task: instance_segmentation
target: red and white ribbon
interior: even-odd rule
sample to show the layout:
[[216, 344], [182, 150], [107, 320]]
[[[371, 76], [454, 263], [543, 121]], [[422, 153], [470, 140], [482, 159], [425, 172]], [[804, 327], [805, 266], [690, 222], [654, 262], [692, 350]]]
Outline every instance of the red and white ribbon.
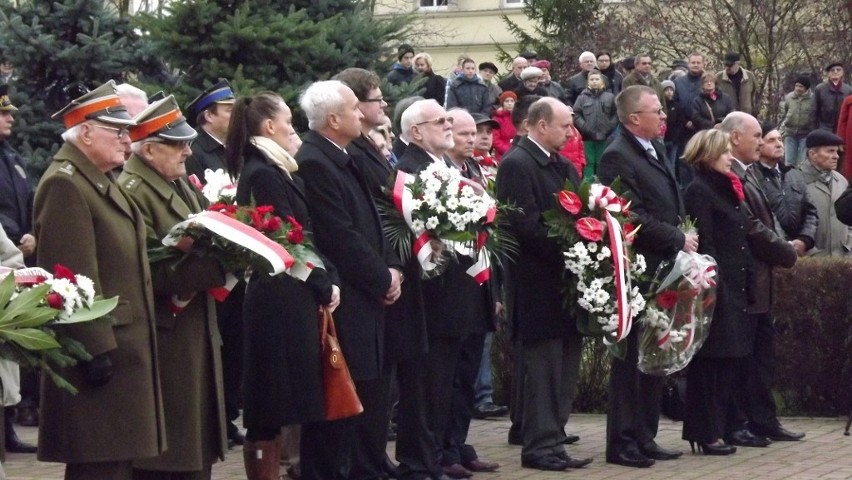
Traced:
[[626, 338], [632, 328], [632, 312], [629, 298], [631, 291], [630, 279], [628, 273], [628, 263], [623, 241], [623, 233], [620, 225], [608, 210], [604, 211], [610, 243], [610, 249], [613, 263], [614, 279], [616, 290], [617, 313], [618, 321], [614, 341], [618, 342]]
[[413, 228], [412, 212], [414, 208], [413, 204], [414, 200], [410, 190], [407, 185], [415, 181], [415, 176], [398, 170], [392, 193], [394, 203], [396, 208], [403, 216], [407, 224], [414, 234], [415, 239], [413, 245], [413, 251], [424, 271], [430, 271], [436, 268], [437, 264], [431, 261], [432, 254], [433, 252], [430, 243], [431, 238], [425, 229], [417, 230]]

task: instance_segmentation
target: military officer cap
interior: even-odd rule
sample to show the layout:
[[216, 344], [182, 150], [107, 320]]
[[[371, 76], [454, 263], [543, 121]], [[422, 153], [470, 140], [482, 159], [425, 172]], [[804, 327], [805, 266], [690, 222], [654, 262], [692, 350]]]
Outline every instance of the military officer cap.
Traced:
[[5, 111], [9, 112], [19, 110], [11, 102], [8, 94], [9, 86], [4, 84], [5, 85], [0, 85], [0, 111]]
[[194, 126], [196, 118], [203, 111], [215, 104], [231, 104], [235, 102], [236, 98], [229, 83], [226, 79], [219, 79], [218, 82], [204, 91], [189, 104], [186, 109], [189, 123]]
[[148, 98], [148, 103], [151, 104], [155, 103], [155, 102], [163, 99], [166, 97], [165, 93], [161, 90], [155, 93]]
[[197, 132], [187, 124], [187, 120], [182, 114], [173, 95], [169, 96], [150, 105], [135, 117], [136, 125], [130, 128], [129, 135], [132, 142], [136, 142], [151, 137], [157, 137], [164, 140], [177, 142], [192, 140], [197, 136]]
[[806, 140], [806, 147], [807, 149], [825, 146], [836, 146], [843, 145], [844, 143], [843, 139], [831, 132], [817, 128], [807, 135]]
[[104, 123], [122, 125], [134, 125], [135, 123], [127, 112], [126, 108], [121, 102], [116, 88], [116, 84], [112, 79], [99, 87], [84, 94], [71, 102], [59, 111], [53, 114], [51, 118], [62, 117], [65, 127], [69, 129], [88, 120], [96, 120]]

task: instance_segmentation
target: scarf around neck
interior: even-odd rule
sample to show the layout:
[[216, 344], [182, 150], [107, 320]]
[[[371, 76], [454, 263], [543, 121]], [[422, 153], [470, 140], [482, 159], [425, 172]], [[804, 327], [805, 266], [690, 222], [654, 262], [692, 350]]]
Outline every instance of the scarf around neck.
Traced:
[[294, 158], [282, 147], [276, 142], [270, 138], [261, 136], [254, 136], [249, 139], [251, 144], [258, 148], [261, 153], [283, 171], [290, 178], [292, 178], [291, 173], [298, 171], [298, 166]]

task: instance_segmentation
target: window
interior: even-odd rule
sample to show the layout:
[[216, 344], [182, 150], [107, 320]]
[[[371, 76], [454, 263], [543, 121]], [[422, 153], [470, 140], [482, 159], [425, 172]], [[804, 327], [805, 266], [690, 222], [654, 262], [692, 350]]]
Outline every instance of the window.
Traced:
[[419, 0], [419, 5], [420, 9], [442, 9], [447, 8], [448, 4], [448, 0]]
[[521, 8], [525, 6], [526, 2], [526, 0], [503, 0], [504, 6], [504, 7], [509, 8]]

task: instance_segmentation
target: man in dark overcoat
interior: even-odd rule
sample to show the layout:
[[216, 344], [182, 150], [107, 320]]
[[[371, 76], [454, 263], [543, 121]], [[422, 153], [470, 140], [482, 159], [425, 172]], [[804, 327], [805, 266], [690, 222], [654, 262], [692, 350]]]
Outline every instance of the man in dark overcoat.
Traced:
[[114, 81], [110, 81], [73, 101], [54, 116], [63, 118], [66, 130], [63, 134], [64, 143], [42, 178], [36, 192], [34, 208], [34, 230], [39, 242], [37, 253], [38, 265], [51, 270], [54, 264], [61, 264], [93, 280], [96, 292], [107, 298], [118, 296], [119, 302], [109, 321], [64, 326], [65, 333], [83, 343], [92, 360], [62, 369], [59, 373], [80, 390], [76, 395], [60, 389], [48, 378], [42, 378], [38, 460], [66, 463], [65, 479], [132, 479], [132, 461], [161, 455], [167, 448], [157, 357], [153, 292], [146, 248], [146, 233], [144, 219], [136, 205], [116, 184], [110, 171], [124, 164], [124, 147], [129, 141], [126, 127], [133, 124], [116, 94]]
[[[169, 448], [163, 455], [134, 462], [136, 480], [161, 479], [205, 480], [210, 478], [212, 465], [217, 459], [223, 459], [226, 448], [220, 335], [216, 321], [215, 301], [207, 290], [224, 284], [224, 273], [221, 265], [212, 257], [191, 256], [158, 262], [152, 266], [157, 324], [158, 355]], [[163, 239], [174, 225], [203, 210], [206, 201], [199, 191], [185, 180], [184, 160], [190, 153], [189, 143], [198, 135], [185, 121], [172, 95], [145, 108], [134, 120], [138, 123], [130, 131], [133, 152], [119, 178], [119, 184], [136, 203], [145, 219], [148, 238], [154, 241]]]
[[[630, 208], [638, 217], [636, 222], [641, 228], [634, 241], [635, 253], [644, 255], [649, 271], [653, 273], [662, 261], [674, 257], [679, 250], [695, 252], [698, 244], [697, 234], [683, 232], [677, 227], [685, 218], [684, 205], [674, 173], [666, 162], [664, 145], [658, 140], [659, 128], [666, 118], [661, 102], [653, 88], [645, 86], [631, 86], [623, 89], [615, 101], [621, 128], [602, 156], [598, 172], [601, 182], [608, 185], [620, 178], [624, 190], [632, 202]], [[626, 338], [626, 355], [624, 359], [613, 358], [609, 392], [610, 398], [607, 419], [607, 462], [632, 467], [649, 467], [657, 460], [668, 460], [678, 458], [682, 452], [665, 449], [655, 443], [659, 422], [662, 387], [662, 377], [647, 375], [637, 370], [639, 332], [635, 327]]]
[[362, 171], [345, 149], [351, 141], [360, 136], [362, 114], [358, 107], [358, 99], [349, 87], [337, 80], [313, 83], [302, 95], [301, 105], [308, 118], [310, 131], [296, 157], [305, 187], [317, 247], [337, 267], [341, 282], [341, 303], [335, 314], [339, 339], [364, 410], [361, 415], [348, 419], [302, 425], [302, 464], [316, 466], [318, 471], [302, 471], [305, 479], [330, 478], [371, 479], [381, 477], [387, 431], [387, 411], [382, 384], [385, 306], [399, 300], [403, 277], [400, 263], [384, 236], [378, 214]]
[[503, 158], [498, 169], [496, 184], [497, 198], [503, 202], [513, 204], [521, 209], [509, 216], [510, 232], [519, 240], [519, 257], [509, 263], [506, 272], [506, 302], [509, 306], [509, 322], [520, 343], [523, 380], [522, 463], [523, 467], [544, 470], [562, 470], [584, 466], [593, 460], [570, 458], [564, 447], [566, 425], [575, 393], [583, 339], [576, 328], [576, 321], [565, 306], [560, 292], [564, 268], [562, 251], [554, 238], [549, 236], [542, 214], [555, 206], [555, 196], [569, 180], [576, 188], [582, 182], [575, 168], [558, 153], [570, 135], [570, 110], [555, 98], [546, 97], [532, 103], [527, 116], [528, 136], [520, 138], [517, 143]]

